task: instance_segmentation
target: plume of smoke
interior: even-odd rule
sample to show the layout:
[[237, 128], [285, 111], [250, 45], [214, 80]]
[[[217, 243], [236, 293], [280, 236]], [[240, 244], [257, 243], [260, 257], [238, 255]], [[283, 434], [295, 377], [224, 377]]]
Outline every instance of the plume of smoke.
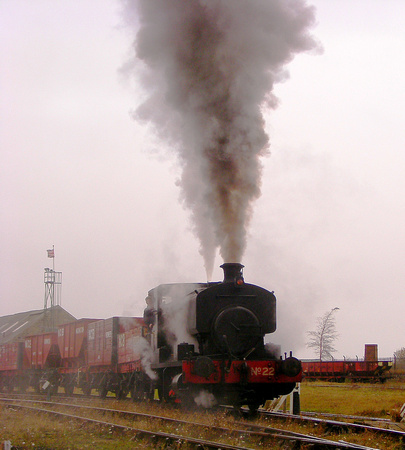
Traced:
[[278, 344], [274, 344], [270, 342], [265, 344], [265, 351], [269, 358], [274, 359], [279, 359], [281, 355], [281, 346]]
[[264, 129], [262, 107], [276, 108], [277, 100], [272, 92], [274, 83], [289, 77], [284, 67], [297, 53], [316, 48], [317, 44], [308, 31], [315, 21], [314, 9], [301, 0], [126, 0], [125, 5], [125, 17], [137, 30], [134, 59], [144, 62], [142, 80], [148, 96], [134, 114], [137, 119], [147, 121], [154, 125], [157, 134], [175, 149], [182, 168], [179, 184], [184, 205], [191, 210], [194, 231], [200, 242], [200, 250], [210, 279], [217, 247], [225, 262], [240, 262], [246, 246], [246, 238], [254, 200], [260, 196], [262, 167], [261, 158], [268, 153], [269, 139]]

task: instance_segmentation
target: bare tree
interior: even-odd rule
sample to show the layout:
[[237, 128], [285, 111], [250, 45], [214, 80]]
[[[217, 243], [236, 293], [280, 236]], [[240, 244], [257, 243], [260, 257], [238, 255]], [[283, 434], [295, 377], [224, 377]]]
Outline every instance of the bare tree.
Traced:
[[333, 359], [332, 353], [336, 351], [333, 346], [334, 342], [338, 336], [336, 329], [334, 314], [340, 308], [336, 307], [317, 319], [317, 326], [316, 330], [307, 332], [309, 339], [307, 343], [307, 347], [316, 349], [320, 361], [327, 359]]
[[405, 369], [405, 346], [394, 352], [394, 368], [402, 371], [403, 370]]

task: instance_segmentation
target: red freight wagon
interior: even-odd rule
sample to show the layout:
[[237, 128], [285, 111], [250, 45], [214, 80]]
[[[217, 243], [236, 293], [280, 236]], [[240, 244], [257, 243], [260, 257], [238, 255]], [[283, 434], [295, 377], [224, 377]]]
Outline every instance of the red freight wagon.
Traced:
[[333, 381], [342, 381], [346, 379], [355, 380], [374, 380], [384, 382], [392, 365], [392, 361], [355, 361], [345, 360], [341, 361], [337, 360], [332, 361], [302, 361], [302, 368], [306, 378], [319, 379], [323, 379]]
[[105, 324], [105, 320], [99, 320], [88, 325], [88, 340], [87, 338], [88, 346], [88, 365], [94, 366], [101, 365], [104, 360], [104, 346]]
[[306, 362], [302, 361], [302, 366], [304, 374], [311, 377], [315, 378], [319, 377], [320, 378], [328, 377], [326, 378], [338, 378], [344, 375], [345, 371], [344, 361], [316, 361]]
[[77, 368], [87, 364], [87, 341], [88, 327], [89, 323], [94, 322], [96, 319], [81, 319], [76, 321], [59, 326], [58, 331], [58, 344], [61, 355], [62, 365], [65, 368]]
[[144, 334], [144, 328], [145, 326], [143, 318], [136, 318], [136, 323], [133, 328], [123, 333], [118, 334], [118, 363], [120, 367], [120, 372], [128, 372], [141, 369], [141, 353], [146, 343], [143, 338]]
[[60, 363], [60, 354], [57, 339], [57, 332], [53, 333], [48, 333], [31, 336], [25, 339], [25, 347], [24, 351], [26, 360], [29, 368], [34, 369], [38, 369], [58, 367]]
[[98, 367], [115, 365], [118, 363], [117, 346], [117, 339], [118, 335], [132, 329], [137, 326], [139, 319], [130, 317], [113, 317], [108, 319], [96, 321], [88, 324], [88, 364], [93, 367], [98, 366]]
[[10, 343], [4, 344], [0, 346], [0, 371], [13, 371], [20, 370], [23, 368], [24, 342], [14, 342]]
[[378, 379], [381, 381], [385, 381], [385, 379], [388, 375], [388, 373], [392, 366], [392, 361], [380, 361], [376, 360], [374, 361], [363, 361], [347, 362], [347, 371], [353, 378], [364, 379]]
[[7, 343], [0, 346], [0, 391], [11, 391], [17, 386], [23, 392], [26, 388], [26, 381], [24, 377], [23, 370], [24, 342], [14, 342], [12, 343]]

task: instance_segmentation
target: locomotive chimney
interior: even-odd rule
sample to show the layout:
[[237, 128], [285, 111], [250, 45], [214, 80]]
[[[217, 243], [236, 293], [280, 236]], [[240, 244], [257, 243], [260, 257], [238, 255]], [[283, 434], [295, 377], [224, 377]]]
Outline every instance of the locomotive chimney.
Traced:
[[244, 266], [242, 264], [238, 263], [225, 263], [220, 266], [223, 270], [224, 272], [224, 278], [223, 282], [225, 283], [234, 282], [239, 279], [243, 279], [243, 275], [242, 270]]

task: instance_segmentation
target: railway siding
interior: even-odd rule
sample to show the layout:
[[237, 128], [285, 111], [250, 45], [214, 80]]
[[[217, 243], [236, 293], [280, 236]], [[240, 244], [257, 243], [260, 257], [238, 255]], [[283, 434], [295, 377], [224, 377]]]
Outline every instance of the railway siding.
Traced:
[[[99, 427], [100, 432], [125, 434], [128, 440], [139, 440], [146, 439], [155, 442], [176, 442], [176, 445], [201, 445], [205, 448], [248, 449], [262, 448], [265, 442], [273, 442], [272, 449], [284, 445], [314, 445], [322, 448], [363, 449], [376, 448], [348, 441], [347, 429], [333, 427], [334, 432], [327, 439], [320, 433], [324, 427], [319, 427], [319, 422], [314, 421], [315, 425], [308, 426], [308, 423], [300, 429], [305, 432], [287, 429], [291, 422], [291, 416], [281, 415], [276, 419], [287, 424], [277, 428], [272, 425], [249, 421], [235, 421], [227, 414], [222, 415], [218, 413], [200, 416], [205, 421], [194, 422], [182, 414], [181, 418], [167, 416], [172, 413], [178, 417], [180, 411], [173, 408], [166, 409], [164, 415], [153, 415], [153, 404], [148, 413], [136, 411], [121, 410], [91, 405], [80, 405], [76, 403], [42, 402], [35, 400], [25, 401], [3, 398], [2, 402], [8, 404], [15, 412], [22, 407], [29, 414], [55, 414], [62, 420], [69, 420], [73, 429], [73, 423], [85, 422], [92, 427]], [[123, 406], [122, 402], [114, 402], [115, 407]], [[274, 415], [265, 414], [260, 420], [265, 416], [273, 420]], [[73, 413], [67, 413], [70, 408]], [[344, 436], [345, 442], [340, 438]], [[133, 406], [130, 402], [127, 406]]]

